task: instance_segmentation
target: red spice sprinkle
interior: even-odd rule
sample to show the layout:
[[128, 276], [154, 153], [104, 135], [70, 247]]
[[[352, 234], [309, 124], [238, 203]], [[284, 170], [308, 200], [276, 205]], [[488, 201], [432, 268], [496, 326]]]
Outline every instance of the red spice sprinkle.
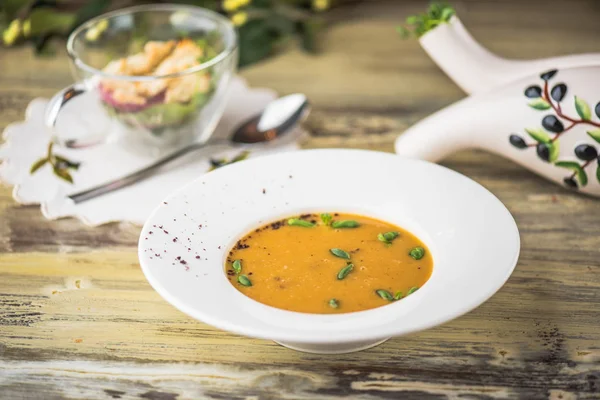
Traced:
[[167, 202], [163, 202], [163, 204], [169, 204]]
[[198, 227], [200, 229], [202, 229], [203, 225], [201, 224], [199, 224]]
[[145, 240], [148, 240], [148, 237], [145, 237]]
[[157, 257], [160, 257], [160, 253], [155, 253], [156, 258]]
[[221, 249], [221, 246], [218, 246], [218, 249]]
[[174, 237], [176, 238], [173, 238], [172, 242], [173, 240], [173, 242], [177, 242], [177, 237]]
[[266, 194], [266, 189], [263, 188], [262, 191], [263, 194]]
[[183, 260], [182, 261], [181, 259], [180, 264], [186, 265], [187, 263], [187, 261]]
[[178, 260], [181, 260], [181, 256], [179, 256], [175, 258]]
[[188, 248], [188, 251], [191, 251], [191, 248]]
[[149, 234], [153, 234], [153, 232], [151, 231], [149, 231]]
[[200, 256], [198, 255], [194, 258], [199, 259], [200, 259]]

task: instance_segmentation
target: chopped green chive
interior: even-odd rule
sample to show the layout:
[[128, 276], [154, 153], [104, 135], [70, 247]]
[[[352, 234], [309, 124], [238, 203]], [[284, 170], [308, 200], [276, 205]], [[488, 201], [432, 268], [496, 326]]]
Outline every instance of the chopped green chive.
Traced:
[[337, 248], [333, 248], [329, 250], [334, 256], [348, 260], [350, 260], [350, 255], [345, 251]]
[[322, 221], [325, 225], [330, 225], [331, 222], [333, 217], [332, 216], [331, 214], [327, 213], [323, 213], [319, 215]]
[[394, 298], [390, 292], [386, 290], [382, 289], [379, 289], [375, 291], [378, 296], [385, 300], [392, 301], [394, 300]]
[[339, 302], [335, 298], [331, 298], [328, 303], [331, 308], [337, 309], [339, 306]]
[[292, 218], [288, 219], [288, 225], [293, 226], [310, 227], [314, 227], [315, 225], [314, 223], [300, 219], [296, 218]]
[[242, 285], [248, 287], [252, 286], [252, 283], [249, 278], [245, 275], [238, 275], [238, 282]]
[[377, 237], [379, 241], [389, 244], [400, 235], [399, 234], [398, 232], [390, 231], [392, 232], [380, 233], [379, 233]]
[[232, 267], [236, 274], [240, 274], [242, 269], [242, 265], [240, 260], [235, 260], [232, 265]]
[[344, 220], [342, 221], [336, 221], [332, 222], [331, 226], [336, 229], [343, 228], [355, 228], [360, 226], [360, 225], [357, 221], [351, 220]]
[[348, 264], [338, 272], [337, 277], [338, 280], [342, 280], [353, 270], [354, 266], [353, 264]]
[[400, 291], [398, 291], [394, 296], [394, 300], [398, 300], [402, 298], [403, 297], [403, 293]]
[[424, 248], [420, 247], [414, 247], [414, 248], [410, 250], [409, 254], [413, 259], [418, 260], [419, 260], [424, 256], [425, 252]]
[[415, 292], [420, 288], [417, 287], [414, 287], [410, 288], [407, 294], [408, 295], [409, 295]]

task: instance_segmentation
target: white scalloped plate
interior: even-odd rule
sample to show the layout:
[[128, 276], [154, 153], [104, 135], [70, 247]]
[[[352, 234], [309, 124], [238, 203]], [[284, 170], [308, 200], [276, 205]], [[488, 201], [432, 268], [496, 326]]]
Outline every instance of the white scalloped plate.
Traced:
[[[510, 213], [496, 197], [477, 183], [453, 171], [435, 164], [372, 151], [331, 149], [300, 151], [258, 158], [229, 166], [202, 177], [167, 197], [154, 212], [144, 226], [139, 240], [139, 256], [142, 269], [151, 285], [169, 302], [188, 315], [222, 329], [249, 336], [274, 340], [292, 348], [310, 352], [331, 353], [355, 351], [375, 345], [389, 337], [402, 335], [439, 325], [474, 309], [494, 294], [510, 276], [517, 262], [520, 246], [518, 229]], [[265, 223], [287, 216], [325, 210], [357, 213], [381, 219], [405, 228], [414, 233], [427, 244], [434, 258], [434, 268], [430, 280], [410, 297], [386, 306], [360, 312], [331, 315], [296, 313], [273, 308], [254, 301], [237, 291], [225, 277], [224, 264], [229, 249], [243, 234]]]
[[[25, 114], [25, 121], [9, 125], [3, 133], [4, 143], [0, 148], [0, 181], [13, 187], [13, 199], [22, 204], [40, 204], [43, 215], [50, 220], [66, 217], [75, 217], [87, 225], [95, 226], [114, 221], [126, 221], [141, 225], [164, 196], [179, 187], [205, 173], [209, 168], [209, 156], [232, 157], [241, 150], [221, 146], [196, 153], [175, 167], [140, 183], [110, 194], [76, 205], [66, 195], [73, 193], [128, 173], [152, 162], [156, 157], [131, 153], [115, 143], [80, 150], [56, 149], [56, 153], [83, 164], [78, 171], [73, 171], [74, 185], [56, 178], [47, 164], [33, 175], [29, 173], [32, 163], [45, 155], [50, 134], [43, 121], [47, 99], [36, 98], [30, 103]], [[277, 97], [273, 90], [249, 88], [243, 78], [237, 77], [231, 81], [229, 97], [225, 111], [214, 133], [214, 137], [225, 137], [240, 123], [260, 111], [271, 101]], [[84, 95], [68, 105], [58, 127], [75, 132], [83, 130], [97, 131], [109, 122], [92, 97]], [[259, 151], [253, 151], [250, 156], [297, 149], [296, 143], [287, 143]]]

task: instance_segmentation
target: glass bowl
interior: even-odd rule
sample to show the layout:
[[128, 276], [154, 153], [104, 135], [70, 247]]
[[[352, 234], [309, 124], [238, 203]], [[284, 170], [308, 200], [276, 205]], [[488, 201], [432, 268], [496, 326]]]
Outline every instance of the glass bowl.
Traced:
[[100, 134], [65, 138], [57, 135], [54, 141], [71, 148], [87, 147], [115, 137], [139, 148], [173, 148], [209, 138], [224, 109], [229, 83], [237, 66], [237, 39], [235, 30], [229, 20], [215, 12], [197, 7], [181, 5], [143, 5], [111, 12], [94, 18], [77, 28], [68, 39], [67, 49], [71, 62], [72, 72], [77, 82], [56, 95], [48, 106], [47, 123], [53, 127], [63, 105], [80, 94], [92, 92], [112, 120], [116, 122], [119, 129], [112, 128]]

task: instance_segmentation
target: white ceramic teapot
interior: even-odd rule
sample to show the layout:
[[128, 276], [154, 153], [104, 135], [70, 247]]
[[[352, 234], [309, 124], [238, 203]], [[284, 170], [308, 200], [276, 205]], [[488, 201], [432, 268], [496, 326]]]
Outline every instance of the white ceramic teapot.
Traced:
[[[600, 54], [593, 54], [520, 62], [520, 68], [512, 67], [512, 61], [500, 59], [478, 45], [468, 34], [457, 18], [453, 17], [449, 24], [444, 24], [423, 36], [421, 40], [428, 52], [459, 85], [474, 94], [430, 116], [411, 127], [395, 141], [396, 154], [435, 162], [456, 151], [468, 148], [479, 148], [508, 158], [552, 181], [587, 194], [600, 196]], [[439, 41], [445, 41], [446, 46], [437, 47], [433, 43], [433, 35], [439, 36]], [[449, 53], [451, 45], [457, 48], [453, 58], [441, 53]], [[488, 63], [486, 69], [480, 63]], [[467, 70], [475, 71], [470, 75]]]

